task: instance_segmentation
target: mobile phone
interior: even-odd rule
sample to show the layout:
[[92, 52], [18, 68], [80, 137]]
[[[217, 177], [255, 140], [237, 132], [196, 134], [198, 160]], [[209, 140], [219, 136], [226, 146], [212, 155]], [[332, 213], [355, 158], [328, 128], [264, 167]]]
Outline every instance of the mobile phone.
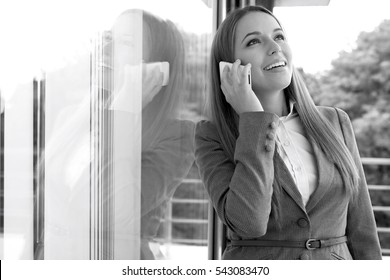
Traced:
[[[222, 80], [222, 74], [225, 67], [227, 65], [231, 71], [231, 69], [233, 64], [228, 62], [222, 61], [219, 62], [220, 79]], [[248, 76], [248, 84], [251, 84], [251, 73], [249, 73]], [[245, 67], [242, 65], [239, 66], [241, 70]]]
[[165, 62], [157, 62], [145, 63], [146, 70], [147, 72], [152, 71], [155, 67], [159, 67], [158, 68], [163, 75], [163, 79], [162, 86], [164, 86], [168, 85], [169, 79], [169, 62], [163, 61]]

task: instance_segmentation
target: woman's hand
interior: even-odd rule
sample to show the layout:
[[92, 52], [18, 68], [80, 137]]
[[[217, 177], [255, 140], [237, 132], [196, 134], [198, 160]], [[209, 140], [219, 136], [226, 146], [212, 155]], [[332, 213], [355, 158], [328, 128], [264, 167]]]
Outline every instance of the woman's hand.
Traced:
[[162, 88], [163, 80], [163, 74], [160, 70], [160, 68], [156, 66], [150, 69], [145, 65], [147, 64], [143, 64], [142, 67], [142, 108], [145, 108], [153, 99], [161, 89]]
[[223, 92], [228, 103], [232, 106], [235, 111], [239, 114], [246, 112], [263, 111], [263, 108], [259, 100], [253, 91], [250, 84], [248, 82], [248, 76], [251, 70], [251, 64], [247, 64], [241, 71], [240, 66], [241, 62], [238, 58], [233, 64], [230, 71], [228, 66], [225, 66], [223, 70], [221, 82], [221, 88]]
[[[145, 64], [133, 65], [129, 65], [125, 64], [121, 70], [124, 71], [118, 75], [122, 75], [122, 80], [117, 84], [121, 84], [114, 93], [114, 99], [111, 105], [111, 109], [134, 113], [138, 113], [149, 104], [162, 88], [163, 79], [163, 75], [158, 67], [147, 69]], [[142, 107], [139, 106], [142, 101]]]

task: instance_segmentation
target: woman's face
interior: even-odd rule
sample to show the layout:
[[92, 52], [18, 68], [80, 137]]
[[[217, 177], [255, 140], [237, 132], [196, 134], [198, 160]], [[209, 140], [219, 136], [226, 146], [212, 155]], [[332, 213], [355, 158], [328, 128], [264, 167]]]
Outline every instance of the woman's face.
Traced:
[[240, 59], [243, 65], [251, 63], [252, 87], [256, 94], [263, 94], [282, 90], [290, 84], [292, 75], [292, 57], [291, 50], [287, 42], [283, 31], [276, 20], [271, 15], [261, 12], [251, 12], [239, 20], [236, 29], [234, 47], [234, 53], [235, 59]]
[[145, 46], [143, 46], [143, 35], [142, 31], [145, 25], [143, 23], [142, 13], [139, 11], [134, 11], [134, 12], [121, 15], [116, 19], [113, 30], [114, 52], [114, 57], [115, 65], [119, 71], [126, 65], [139, 65], [143, 58], [143, 53], [145, 50]]

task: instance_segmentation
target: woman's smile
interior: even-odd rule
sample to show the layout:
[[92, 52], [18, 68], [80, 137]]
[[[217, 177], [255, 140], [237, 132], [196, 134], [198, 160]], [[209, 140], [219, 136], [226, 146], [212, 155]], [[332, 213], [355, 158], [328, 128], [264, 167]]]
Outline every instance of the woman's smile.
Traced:
[[286, 65], [287, 67], [287, 62], [283, 60], [277, 60], [276, 62], [272, 62], [265, 67], [262, 69], [266, 71], [279, 72], [285, 70]]

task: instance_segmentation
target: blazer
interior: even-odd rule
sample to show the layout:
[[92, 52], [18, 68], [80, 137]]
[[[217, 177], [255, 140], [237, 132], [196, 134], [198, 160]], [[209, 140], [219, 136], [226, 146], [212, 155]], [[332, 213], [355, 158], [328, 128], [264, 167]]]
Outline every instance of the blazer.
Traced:
[[279, 247], [237, 246], [228, 244], [223, 253], [222, 259], [377, 259], [381, 259], [381, 252], [372, 207], [358, 150], [351, 123], [347, 114], [339, 109], [327, 107], [318, 107], [319, 112], [328, 120], [345, 142], [353, 157], [359, 171], [360, 180], [357, 192], [353, 193], [345, 187], [341, 176], [334, 164], [330, 163], [323, 152], [315, 143], [311, 141], [316, 159], [318, 172], [318, 185], [305, 207], [300, 193], [289, 171], [276, 151], [275, 142], [276, 129], [280, 121], [276, 114], [265, 112], [249, 112], [241, 114], [238, 127], [239, 133], [235, 146], [234, 161], [230, 160], [223, 148], [215, 125], [208, 121], [201, 121], [196, 125], [195, 146], [195, 157], [200, 175], [219, 218], [227, 227], [227, 239], [232, 240], [244, 240], [248, 239], [271, 240], [305, 241], [309, 239], [329, 239], [346, 235], [348, 239], [346, 243], [310, 250], [303, 248]]

